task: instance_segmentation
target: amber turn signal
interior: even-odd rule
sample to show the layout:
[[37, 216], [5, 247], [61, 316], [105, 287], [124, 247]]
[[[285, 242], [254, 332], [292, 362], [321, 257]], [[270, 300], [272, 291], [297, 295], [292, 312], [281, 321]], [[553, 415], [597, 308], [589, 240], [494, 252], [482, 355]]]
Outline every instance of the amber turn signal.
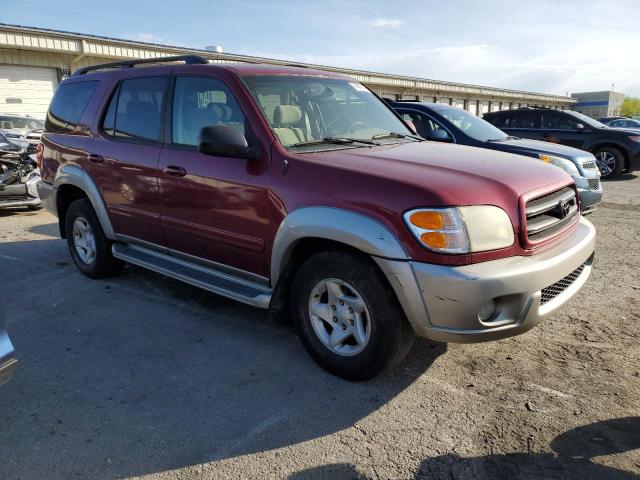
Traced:
[[411, 224], [415, 226], [423, 229], [432, 230], [438, 230], [443, 228], [443, 219], [441, 213], [436, 211], [419, 211], [412, 214], [409, 219]]
[[440, 232], [424, 232], [420, 237], [423, 243], [433, 248], [442, 249], [446, 247], [446, 239], [444, 234]]

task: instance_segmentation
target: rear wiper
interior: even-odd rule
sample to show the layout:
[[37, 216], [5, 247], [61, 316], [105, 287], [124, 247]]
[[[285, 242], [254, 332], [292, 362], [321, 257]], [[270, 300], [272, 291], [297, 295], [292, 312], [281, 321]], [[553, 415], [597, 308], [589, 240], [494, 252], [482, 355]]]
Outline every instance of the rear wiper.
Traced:
[[300, 142], [289, 146], [294, 147], [315, 145], [326, 144], [337, 144], [335, 145], [348, 144], [359, 143], [369, 145], [378, 145], [378, 143], [369, 140], [357, 139], [353, 138], [331, 137], [326, 137], [322, 139]]
[[410, 138], [419, 141], [424, 141], [424, 139], [423, 138], [411, 135], [404, 134], [397, 132], [387, 132], [389, 133], [384, 133], [373, 135], [370, 140], [375, 140], [389, 138]]

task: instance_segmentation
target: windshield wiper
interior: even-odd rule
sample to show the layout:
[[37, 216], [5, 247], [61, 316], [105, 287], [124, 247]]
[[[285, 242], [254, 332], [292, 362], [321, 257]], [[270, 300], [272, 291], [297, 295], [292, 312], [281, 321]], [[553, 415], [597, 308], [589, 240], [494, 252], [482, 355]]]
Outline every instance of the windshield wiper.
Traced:
[[389, 138], [410, 138], [419, 141], [424, 141], [424, 139], [420, 137], [412, 135], [403, 134], [398, 132], [387, 132], [389, 133], [384, 133], [373, 135], [370, 140], [375, 140]]
[[326, 137], [322, 139], [301, 142], [288, 146], [291, 147], [308, 146], [325, 144], [346, 145], [356, 143], [364, 144], [369, 145], [380, 145], [373, 141], [369, 140], [357, 139], [353, 138], [331, 137]]
[[487, 143], [498, 143], [511, 139], [517, 139], [517, 137], [513, 137], [507, 136], [506, 138], [490, 139], [486, 140]]

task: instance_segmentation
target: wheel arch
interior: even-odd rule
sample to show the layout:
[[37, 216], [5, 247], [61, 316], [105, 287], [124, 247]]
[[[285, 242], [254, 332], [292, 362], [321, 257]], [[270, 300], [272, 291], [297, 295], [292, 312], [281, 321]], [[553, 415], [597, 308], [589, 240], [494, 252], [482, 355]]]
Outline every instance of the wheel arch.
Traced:
[[106, 237], [111, 240], [115, 240], [115, 236], [113, 228], [108, 215], [106, 206], [97, 186], [91, 177], [80, 167], [74, 164], [64, 164], [58, 170], [54, 179], [53, 185], [58, 191], [56, 201], [59, 220], [60, 232], [63, 239], [66, 234], [64, 224], [64, 220], [68, 206], [73, 201], [79, 198], [87, 198], [91, 203], [100, 223]]
[[282, 274], [289, 264], [296, 249], [305, 248], [313, 248], [322, 245], [341, 247], [355, 250], [365, 254], [392, 259], [409, 259], [408, 255], [398, 239], [389, 229], [378, 221], [357, 212], [331, 207], [303, 207], [292, 212], [282, 221], [275, 236], [271, 256], [271, 285], [276, 288]]
[[616, 143], [610, 142], [601, 142], [591, 147], [590, 152], [595, 154], [596, 151], [602, 148], [607, 147], [614, 148], [619, 151], [620, 151], [623, 156], [624, 160], [624, 164], [623, 169], [628, 169], [630, 165], [630, 157], [628, 152], [626, 148], [622, 145]]

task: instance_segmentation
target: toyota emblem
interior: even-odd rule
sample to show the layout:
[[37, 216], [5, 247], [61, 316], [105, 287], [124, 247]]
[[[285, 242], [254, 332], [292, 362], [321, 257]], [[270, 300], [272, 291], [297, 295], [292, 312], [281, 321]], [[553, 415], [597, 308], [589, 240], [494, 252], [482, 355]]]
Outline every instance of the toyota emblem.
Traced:
[[563, 201], [560, 203], [561, 213], [561, 218], [563, 219], [567, 217], [568, 217], [570, 210], [570, 205], [569, 201]]

